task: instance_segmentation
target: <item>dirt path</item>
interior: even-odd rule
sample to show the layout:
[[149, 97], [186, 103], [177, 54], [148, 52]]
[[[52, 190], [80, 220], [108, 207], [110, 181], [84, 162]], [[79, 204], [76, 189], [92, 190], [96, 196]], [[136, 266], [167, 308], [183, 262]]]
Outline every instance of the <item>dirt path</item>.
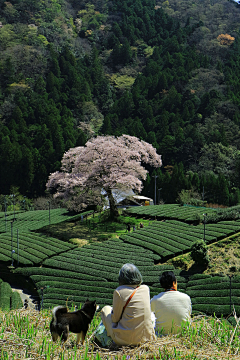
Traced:
[[24, 291], [22, 289], [12, 288], [12, 291], [15, 291], [19, 293], [23, 303], [24, 305], [24, 301], [27, 300], [28, 302], [28, 307], [29, 309], [33, 309], [36, 310], [36, 306], [33, 302], [34, 300], [31, 296], [31, 295], [24, 293]]

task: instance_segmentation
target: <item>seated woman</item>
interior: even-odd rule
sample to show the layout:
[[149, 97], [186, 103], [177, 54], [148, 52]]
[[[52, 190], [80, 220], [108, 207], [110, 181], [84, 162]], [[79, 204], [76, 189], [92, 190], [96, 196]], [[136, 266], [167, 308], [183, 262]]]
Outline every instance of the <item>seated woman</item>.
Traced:
[[102, 321], [107, 331], [107, 335], [111, 337], [115, 344], [122, 346], [123, 345], [137, 345], [145, 341], [155, 339], [154, 329], [151, 321], [150, 298], [149, 288], [145, 285], [141, 285], [142, 281], [142, 277], [136, 266], [132, 264], [124, 264], [119, 273], [119, 287], [114, 291], [113, 298], [113, 307], [107, 306], [103, 308], [101, 313]]
[[175, 335], [180, 329], [182, 321], [190, 321], [192, 308], [191, 305], [191, 301], [190, 297], [186, 294], [177, 291], [177, 281], [175, 276], [172, 271], [166, 271], [162, 273], [160, 280], [161, 286], [166, 290], [153, 297], [151, 301], [151, 309], [154, 313], [156, 318], [156, 323], [155, 327], [157, 336], [161, 334], [166, 335], [170, 333]]

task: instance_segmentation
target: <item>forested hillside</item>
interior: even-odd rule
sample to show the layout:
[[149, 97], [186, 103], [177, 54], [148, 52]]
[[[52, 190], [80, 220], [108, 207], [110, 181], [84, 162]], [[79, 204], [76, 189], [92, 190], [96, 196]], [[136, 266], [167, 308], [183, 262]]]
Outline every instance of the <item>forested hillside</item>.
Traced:
[[[200, 193], [205, 188], [205, 201], [228, 205], [234, 205], [240, 201], [240, 111], [239, 64], [240, 43], [239, 36], [240, 8], [235, 2], [207, 0], [158, 1], [150, 0], [109, 1], [101, 0], [92, 2], [72, 0], [14, 0], [7, 2], [0, 0], [0, 183], [0, 194], [8, 194], [12, 186], [18, 187], [21, 193], [30, 197], [35, 197], [43, 194], [48, 176], [51, 172], [58, 170], [63, 153], [71, 147], [83, 145], [91, 137], [97, 134], [133, 135], [153, 144], [163, 156], [163, 168], [157, 172], [157, 185], [161, 190], [161, 198], [166, 202], [175, 202], [180, 190], [194, 188]], [[151, 171], [144, 188], [144, 193], [153, 197], [153, 177]]]

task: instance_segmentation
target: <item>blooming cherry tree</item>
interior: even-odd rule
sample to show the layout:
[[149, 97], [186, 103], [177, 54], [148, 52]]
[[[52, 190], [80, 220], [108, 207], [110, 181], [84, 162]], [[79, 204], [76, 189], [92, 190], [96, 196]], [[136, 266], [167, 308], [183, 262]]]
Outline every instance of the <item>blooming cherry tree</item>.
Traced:
[[78, 197], [78, 203], [85, 207], [91, 198], [90, 194], [94, 195], [92, 199], [93, 203], [99, 196], [104, 189], [109, 199], [111, 216], [115, 217], [118, 216], [118, 211], [113, 197], [112, 190], [121, 189], [125, 190], [130, 189], [141, 191], [142, 187], [142, 180], [146, 180], [147, 171], [142, 164], [148, 164], [154, 167], [159, 167], [162, 165], [161, 156], [157, 154], [156, 149], [149, 143], [142, 141], [135, 137], [127, 135], [123, 135], [118, 137], [110, 136], [100, 136], [90, 139], [84, 147], [80, 147], [72, 148], [63, 155], [61, 171], [50, 174], [46, 187], [50, 190], [55, 190], [55, 197], [62, 197], [66, 199]]

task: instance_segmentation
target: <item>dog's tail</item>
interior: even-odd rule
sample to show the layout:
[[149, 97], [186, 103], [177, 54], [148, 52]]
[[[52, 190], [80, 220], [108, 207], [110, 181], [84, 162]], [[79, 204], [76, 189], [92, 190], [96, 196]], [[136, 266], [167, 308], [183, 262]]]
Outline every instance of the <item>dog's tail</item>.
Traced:
[[57, 323], [57, 319], [58, 315], [63, 314], [68, 312], [67, 308], [63, 306], [57, 306], [53, 308], [52, 311], [53, 320], [53, 324], [55, 327]]

